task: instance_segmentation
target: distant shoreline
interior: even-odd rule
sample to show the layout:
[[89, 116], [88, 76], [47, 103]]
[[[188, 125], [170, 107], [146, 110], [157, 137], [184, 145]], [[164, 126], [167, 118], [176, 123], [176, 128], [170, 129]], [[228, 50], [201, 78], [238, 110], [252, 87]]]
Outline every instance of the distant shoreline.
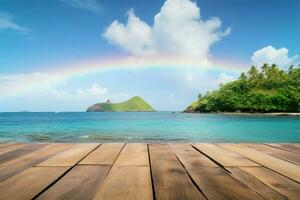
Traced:
[[255, 112], [257, 113], [243, 112], [183, 112], [186, 113], [205, 114], [212, 114], [229, 115], [250, 115], [254, 116], [256, 115], [273, 116], [295, 116], [300, 117], [300, 113], [261, 113]]

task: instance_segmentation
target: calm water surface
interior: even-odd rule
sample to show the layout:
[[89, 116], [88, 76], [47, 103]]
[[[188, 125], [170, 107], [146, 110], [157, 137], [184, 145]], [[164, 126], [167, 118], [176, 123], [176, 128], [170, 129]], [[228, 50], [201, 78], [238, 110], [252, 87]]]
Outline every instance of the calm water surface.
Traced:
[[300, 142], [300, 117], [257, 116], [215, 115], [217, 114], [194, 114], [165, 112], [145, 113], [94, 113], [76, 112], [54, 113], [33, 113], [0, 113], [0, 142], [13, 141], [40, 142], [160, 142], [167, 142], [171, 141], [176, 142], [273, 142]]

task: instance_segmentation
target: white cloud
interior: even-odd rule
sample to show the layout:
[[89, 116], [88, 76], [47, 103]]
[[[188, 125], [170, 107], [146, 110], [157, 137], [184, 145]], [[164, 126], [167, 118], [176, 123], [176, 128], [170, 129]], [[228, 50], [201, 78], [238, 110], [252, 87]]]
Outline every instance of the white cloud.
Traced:
[[141, 56], [151, 54], [162, 54], [160, 53], [187, 56], [195, 58], [204, 63], [208, 62], [209, 53], [211, 45], [212, 45], [230, 32], [229, 28], [224, 32], [220, 31], [221, 25], [221, 20], [215, 17], [207, 20], [202, 20], [200, 13], [200, 9], [195, 2], [188, 0], [166, 0], [159, 13], [155, 14], [153, 27], [149, 25], [136, 16], [132, 9], [128, 13], [128, 19], [127, 24], [123, 24], [118, 21], [115, 21], [104, 31], [103, 36], [111, 43], [119, 46], [123, 49], [137, 56]]
[[232, 76], [227, 74], [228, 73], [223, 72], [221, 73], [220, 74], [216, 81], [218, 85], [221, 84], [225, 84], [234, 80], [235, 80], [235, 77]]
[[13, 16], [11, 14], [4, 12], [0, 12], [0, 31], [3, 30], [11, 30], [15, 31], [19, 33], [26, 34], [30, 32], [30, 30], [29, 29], [18, 24], [13, 20]]
[[[177, 82], [181, 82], [179, 83], [186, 86], [185, 90], [186, 89], [191, 89], [199, 92], [199, 90], [204, 91], [214, 90], [218, 88], [220, 84], [225, 84], [234, 80], [236, 80], [236, 76], [239, 74], [234, 74], [223, 72], [213, 72], [213, 73], [206, 71], [193, 70], [191, 71], [186, 71], [182, 80], [179, 76]], [[219, 73], [217, 74], [214, 73]]]
[[1, 75], [0, 73], [0, 92], [1, 96], [7, 96], [16, 94], [19, 92], [25, 92], [29, 91], [33, 89], [47, 89], [47, 90], [51, 89], [54, 84], [61, 82], [65, 82], [64, 78], [58, 75], [44, 73], [34, 72], [35, 73], [23, 74], [19, 74]]
[[107, 93], [108, 89], [99, 85], [100, 84], [94, 83], [91, 87], [84, 90], [80, 89], [77, 89], [77, 94], [80, 96], [88, 97], [91, 96], [97, 97], [102, 96]]
[[121, 47], [125, 50], [130, 52], [135, 55], [142, 55], [151, 51], [152, 40], [151, 39], [151, 29], [146, 23], [142, 21], [137, 17], [135, 15], [132, 9], [128, 13], [128, 21], [126, 25], [124, 25], [118, 21], [114, 21], [106, 30], [104, 34], [104, 37], [110, 41], [113, 44], [119, 45]]
[[97, 1], [98, 0], [61, 0], [61, 1], [66, 3], [67, 4], [72, 7], [79, 8], [95, 12], [97, 13], [101, 11], [101, 7]]
[[280, 66], [286, 66], [292, 64], [298, 57], [298, 55], [296, 55], [291, 57], [290, 58], [288, 54], [289, 50], [288, 49], [283, 47], [278, 49], [274, 48], [274, 47], [270, 45], [268, 46], [267, 46], [254, 52], [251, 58], [252, 62], [252, 64], [259, 67], [266, 63], [269, 64], [276, 64]]

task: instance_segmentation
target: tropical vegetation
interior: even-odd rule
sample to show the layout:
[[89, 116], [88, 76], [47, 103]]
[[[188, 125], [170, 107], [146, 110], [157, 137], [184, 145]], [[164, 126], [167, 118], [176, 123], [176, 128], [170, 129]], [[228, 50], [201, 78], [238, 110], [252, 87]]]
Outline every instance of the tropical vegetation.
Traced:
[[254, 66], [253, 65], [247, 73], [242, 73], [238, 79], [236, 80], [220, 86], [218, 90], [212, 92], [208, 92], [203, 96], [200, 94], [197, 101], [193, 102], [186, 110], [186, 112], [265, 112], [300, 112], [300, 65], [296, 66], [291, 66], [285, 70], [279, 68], [276, 64], [271, 65], [265, 64], [259, 69]]
[[135, 96], [128, 100], [120, 103], [112, 103], [108, 100], [107, 102], [103, 103], [98, 103], [91, 106], [87, 109], [87, 112], [151, 112], [155, 111], [150, 105], [141, 98], [137, 96]]

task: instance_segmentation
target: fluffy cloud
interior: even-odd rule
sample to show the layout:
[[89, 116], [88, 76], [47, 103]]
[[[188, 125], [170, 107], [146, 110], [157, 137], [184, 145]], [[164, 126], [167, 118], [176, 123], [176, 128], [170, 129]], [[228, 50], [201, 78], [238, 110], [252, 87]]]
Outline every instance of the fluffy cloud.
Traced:
[[150, 52], [152, 47], [151, 48], [152, 43], [151, 36], [151, 27], [149, 27], [146, 23], [142, 21], [137, 17], [135, 15], [132, 9], [128, 13], [128, 21], [126, 25], [124, 25], [117, 21], [114, 21], [106, 30], [104, 34], [104, 37], [109, 40], [112, 44], [114, 44], [118, 45], [127, 51], [131, 52], [135, 55], [142, 55]]
[[6, 96], [13, 95], [19, 92], [24, 92], [29, 91], [33, 89], [44, 89], [50, 90], [54, 84], [61, 82], [65, 82], [64, 78], [58, 75], [44, 73], [34, 72], [36, 73], [23, 74], [19, 74], [1, 75], [0, 73], [0, 92], [1, 96]]
[[13, 30], [15, 31], [24, 34], [26, 34], [31, 31], [29, 29], [18, 24], [13, 20], [13, 16], [11, 14], [3, 12], [0, 12], [0, 31], [3, 30]]
[[108, 89], [99, 85], [100, 84], [94, 83], [91, 87], [86, 89], [87, 90], [77, 89], [77, 94], [81, 96], [93, 96], [95, 97], [102, 96], [107, 93]]
[[91, 11], [96, 12], [96, 13], [101, 11], [101, 7], [98, 3], [97, 0], [61, 0], [61, 1], [66, 3], [67, 4], [72, 7], [79, 8]]
[[220, 74], [216, 81], [218, 85], [221, 84], [225, 84], [234, 80], [235, 80], [235, 77], [223, 72], [221, 73]]
[[186, 56], [191, 56], [203, 62], [208, 62], [209, 53], [211, 45], [212, 45], [230, 32], [229, 27], [224, 33], [220, 29], [222, 24], [220, 19], [215, 17], [207, 20], [202, 20], [200, 13], [200, 9], [195, 2], [188, 0], [166, 0], [159, 13], [155, 14], [153, 27], [149, 25], [134, 14], [133, 10], [129, 10], [127, 24], [123, 24], [118, 21], [115, 21], [104, 31], [103, 36], [111, 43], [119, 46], [123, 49], [130, 52], [135, 55], [140, 56], [158, 53], [179, 55]]
[[265, 47], [254, 52], [254, 53], [251, 58], [252, 62], [253, 65], [257, 66], [261, 66], [266, 63], [269, 64], [276, 64], [280, 66], [286, 66], [292, 64], [298, 57], [298, 55], [296, 55], [291, 57], [290, 58], [288, 54], [289, 50], [288, 49], [283, 47], [278, 49], [274, 48], [275, 47], [268, 45], [270, 46]]
[[183, 80], [184, 82], [180, 84], [185, 84], [187, 87], [196, 89], [197, 90], [201, 89], [204, 90], [213, 90], [219, 87], [220, 84], [225, 84], [236, 79], [235, 74], [231, 74], [223, 72], [219, 72], [216, 74], [212, 74], [214, 73], [206, 71], [202, 71], [196, 70], [198, 71], [192, 71], [188, 72], [183, 76]]

